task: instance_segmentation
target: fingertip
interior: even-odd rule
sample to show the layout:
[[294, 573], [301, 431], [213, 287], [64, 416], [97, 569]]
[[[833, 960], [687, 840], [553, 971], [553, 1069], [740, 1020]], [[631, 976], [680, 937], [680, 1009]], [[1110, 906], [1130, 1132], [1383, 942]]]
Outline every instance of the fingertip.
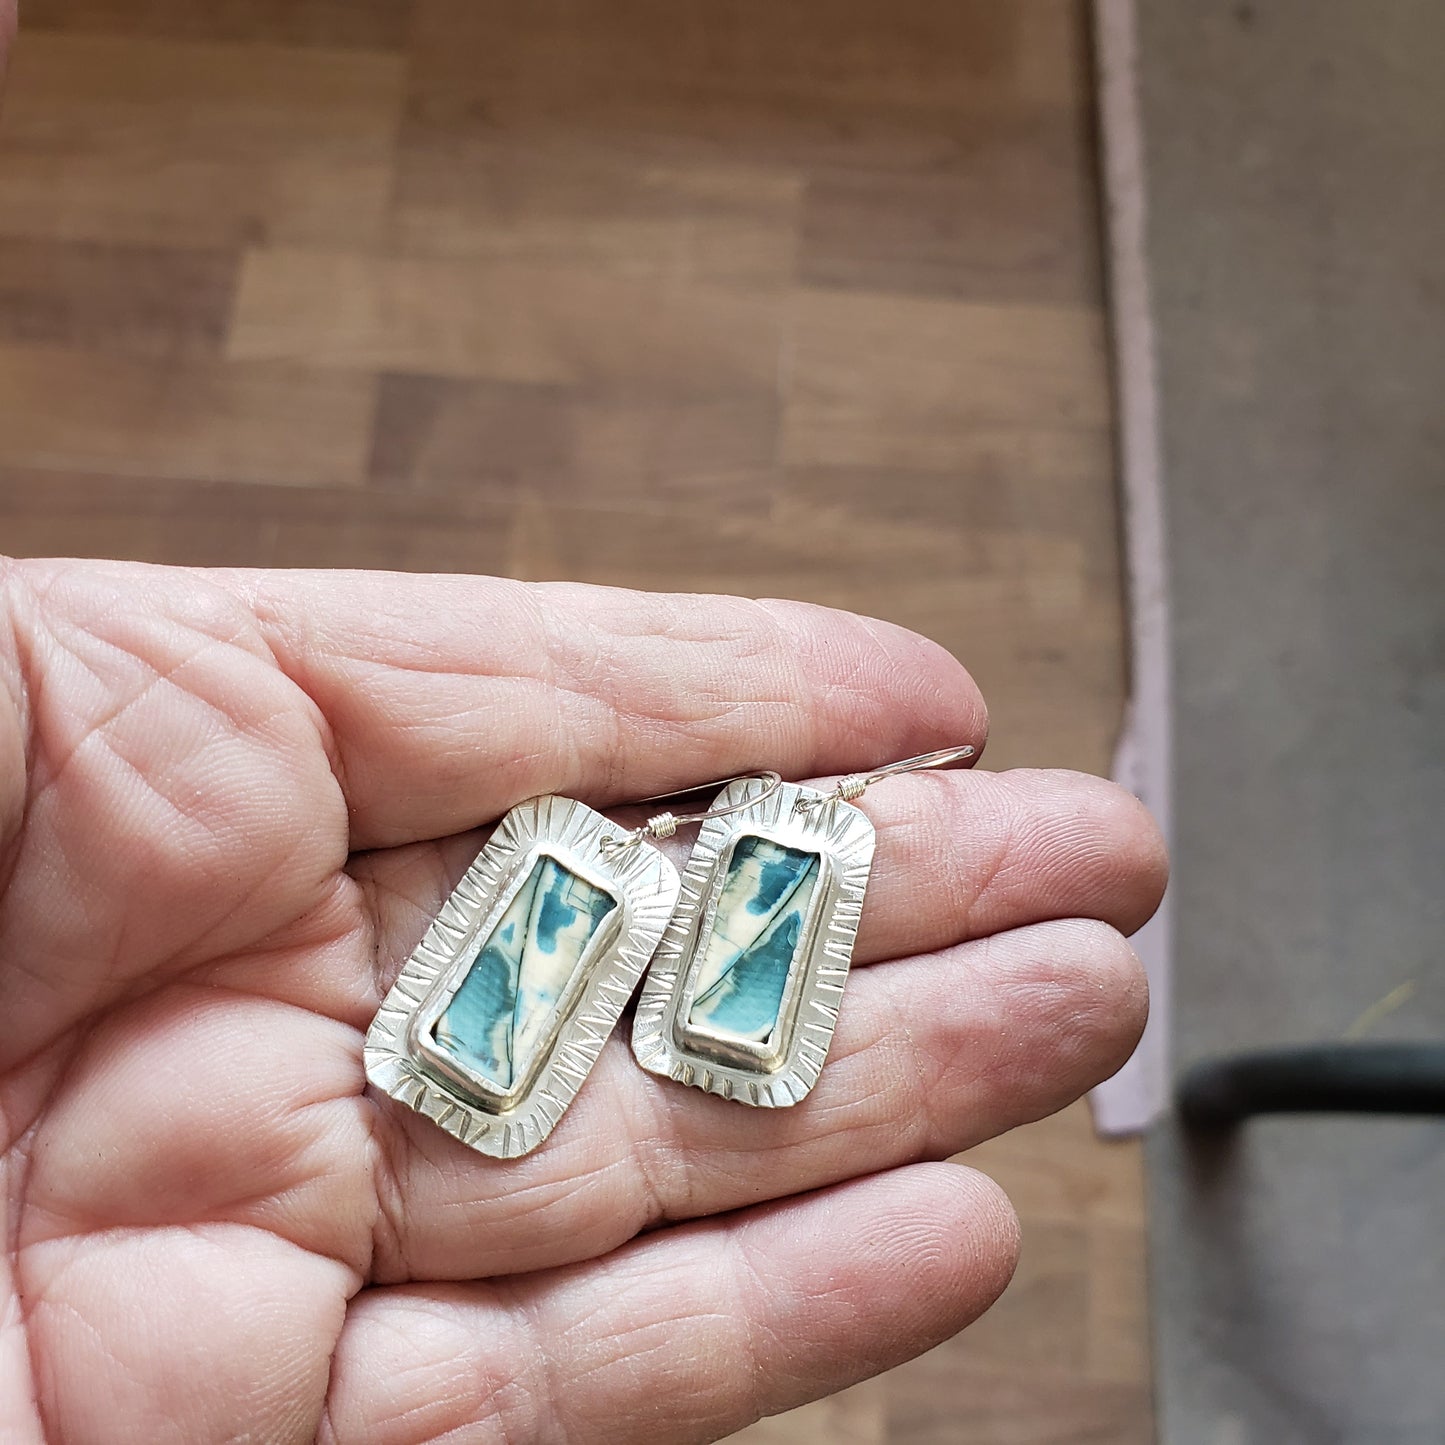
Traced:
[[1114, 1048], [1104, 1056], [1103, 1065], [1107, 1070], [1105, 1077], [1112, 1077], [1132, 1056], [1140, 1041], [1149, 1017], [1151, 998], [1148, 976], [1141, 959], [1126, 939], [1120, 934], [1106, 957], [1103, 968], [1108, 977], [1100, 984], [1102, 992], [1116, 1001], [1113, 1010], [1113, 1026], [1108, 1036]]
[[1122, 863], [1135, 883], [1137, 907], [1136, 915], [1123, 930], [1127, 934], [1135, 932], [1151, 919], [1162, 903], [1170, 879], [1171, 867], [1166, 839], [1158, 820], [1142, 800], [1121, 787], [1116, 805], [1122, 816], [1123, 829], [1129, 841], [1123, 851]]
[[[830, 1229], [850, 1235], [847, 1253], [829, 1262], [830, 1284], [844, 1287], [857, 1300], [873, 1299], [887, 1321], [887, 1341], [880, 1336], [874, 1343], [897, 1363], [950, 1337], [984, 1313], [1007, 1287], [1017, 1263], [1020, 1237], [1017, 1216], [1010, 1201], [996, 1182], [968, 1166], [947, 1162], [910, 1163], [779, 1205], [800, 1210], [796, 1218], [815, 1227], [820, 1211], [829, 1219]], [[808, 1294], [816, 1292], [816, 1280], [805, 1277], [800, 1280]], [[838, 1275], [839, 1258], [846, 1259], [846, 1278]]]
[[1071, 785], [1077, 797], [1086, 798], [1094, 821], [1094, 834], [1108, 845], [1102, 857], [1112, 872], [1123, 908], [1115, 921], [1125, 935], [1135, 932], [1156, 912], [1169, 880], [1169, 860], [1163, 833], [1153, 814], [1139, 797], [1120, 784], [1092, 773], [1033, 773], [1049, 788], [1057, 788], [1061, 780]]
[[956, 1256], [958, 1298], [966, 1303], [966, 1316], [954, 1328], [959, 1328], [985, 1312], [1003, 1294], [1017, 1267], [1021, 1241], [1021, 1227], [1016, 1210], [1002, 1186], [981, 1171], [952, 1161], [912, 1165], [908, 1172], [939, 1197], [934, 1216], [947, 1244]]
[[1073, 955], [1080, 992], [1074, 1004], [1074, 1032], [1089, 1049], [1096, 1082], [1115, 1073], [1135, 1050], [1149, 1013], [1149, 985], [1142, 961], [1120, 929], [1089, 917], [1061, 921], [1069, 933], [1065, 956]]
[[[1017, 993], [1015, 1007], [1027, 1013], [1032, 1038], [1018, 1047], [1001, 1049], [994, 1086], [999, 1098], [1034, 1096], [1028, 1118], [1054, 1112], [1118, 1071], [1135, 1049], [1148, 1015], [1148, 981], [1139, 958], [1119, 929], [1091, 917], [1048, 920], [988, 940], [989, 962], [1002, 989]], [[1042, 1072], [1051, 1086], [1041, 1093], [1034, 1087]]]
[[1067, 902], [1080, 913], [1100, 917], [1127, 935], [1139, 930], [1158, 908], [1168, 880], [1169, 860], [1161, 829], [1139, 797], [1109, 778], [1074, 770], [1018, 768], [996, 775], [1001, 789], [992, 805], [1021, 820], [1014, 827], [1015, 851], [1027, 852], [1042, 889], [1061, 903]]
[[1169, 876], [1169, 859], [1162, 831], [1156, 819], [1141, 799], [1124, 787], [1103, 779], [1095, 779], [1101, 791], [1100, 807], [1105, 819], [1105, 831], [1114, 841], [1113, 863], [1121, 884], [1120, 897], [1127, 900], [1127, 910], [1119, 921], [1120, 931], [1127, 935], [1136, 931], [1153, 916], [1163, 898]]

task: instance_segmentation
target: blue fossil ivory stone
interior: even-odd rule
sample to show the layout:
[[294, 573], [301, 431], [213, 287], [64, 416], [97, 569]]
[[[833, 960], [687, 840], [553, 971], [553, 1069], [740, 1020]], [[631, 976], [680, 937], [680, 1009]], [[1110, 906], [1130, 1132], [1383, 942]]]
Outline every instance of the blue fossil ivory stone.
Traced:
[[478, 952], [475, 961], [436, 1024], [433, 1035], [437, 1045], [504, 1095], [525, 1080], [551, 1033], [559, 1010], [592, 938], [617, 904], [612, 896], [545, 855], [539, 859]]
[[713, 924], [701, 948], [687, 1025], [715, 1034], [760, 1044], [767, 1043], [778, 1026], [785, 988], [804, 937], [805, 924], [820, 875], [820, 855], [754, 836], [743, 836], [734, 847], [720, 891]]

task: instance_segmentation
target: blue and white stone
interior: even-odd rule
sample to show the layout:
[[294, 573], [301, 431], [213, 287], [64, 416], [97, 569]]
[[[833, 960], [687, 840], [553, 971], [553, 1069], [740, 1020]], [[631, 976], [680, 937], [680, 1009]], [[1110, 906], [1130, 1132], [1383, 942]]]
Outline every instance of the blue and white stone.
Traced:
[[541, 856], [481, 948], [468, 973], [437, 1022], [433, 1034], [436, 1044], [504, 1095], [526, 1079], [551, 1031], [557, 1011], [581, 963], [588, 944], [616, 905], [616, 899], [549, 857]]
[[789, 847], [758, 836], [745, 836], [735, 844], [718, 898], [713, 924], [702, 947], [686, 1024], [713, 1034], [766, 1045], [778, 1026], [786, 986], [804, 938], [805, 926], [822, 867], [819, 854]]

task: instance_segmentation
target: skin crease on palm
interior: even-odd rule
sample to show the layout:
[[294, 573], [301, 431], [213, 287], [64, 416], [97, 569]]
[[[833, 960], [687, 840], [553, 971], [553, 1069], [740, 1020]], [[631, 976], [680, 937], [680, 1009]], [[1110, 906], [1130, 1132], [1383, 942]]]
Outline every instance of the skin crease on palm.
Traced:
[[[828, 1066], [810, 1099], [790, 1110], [755, 1111], [656, 1079], [634, 1065], [621, 1029], [549, 1143], [518, 1162], [487, 1160], [364, 1086], [364, 1028], [429, 918], [508, 805], [549, 790], [604, 806], [760, 766], [814, 779], [985, 737], [984, 705], [963, 668], [939, 648], [899, 628], [801, 604], [384, 574], [226, 572], [0, 559], [0, 1219], [0, 1440], [18, 1442], [546, 1442], [551, 1445], [705, 1441], [915, 1356], [983, 1312], [1009, 1280], [1019, 1244], [1014, 1216], [997, 1187], [973, 1171], [937, 1160], [1068, 1103], [1120, 1065], [1143, 1026], [1146, 986], [1124, 937], [1157, 906], [1166, 870], [1157, 830], [1135, 800], [1102, 780], [1061, 772], [915, 774], [878, 786], [861, 804], [878, 826], [878, 850], [848, 990]], [[0, 62], [14, 15], [0, 0]]]

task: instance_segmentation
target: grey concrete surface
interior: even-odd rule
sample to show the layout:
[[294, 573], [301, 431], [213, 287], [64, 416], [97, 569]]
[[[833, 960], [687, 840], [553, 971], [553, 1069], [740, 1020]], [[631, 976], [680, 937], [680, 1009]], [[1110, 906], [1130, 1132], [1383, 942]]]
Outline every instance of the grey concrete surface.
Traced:
[[[1445, 1039], [1445, 92], [1445, 7], [1430, 0], [1246, 0], [1228, 5], [1166, 0], [1139, 6], [1140, 70], [1174, 616], [1177, 715], [1174, 1034], [1177, 1065], [1234, 1048], [1342, 1037]], [[1292, 1119], [1251, 1122], [1230, 1147], [1194, 1148], [1168, 1123], [1149, 1140], [1160, 1433], [1167, 1445], [1438, 1445], [1445, 1440], [1445, 1121]]]

